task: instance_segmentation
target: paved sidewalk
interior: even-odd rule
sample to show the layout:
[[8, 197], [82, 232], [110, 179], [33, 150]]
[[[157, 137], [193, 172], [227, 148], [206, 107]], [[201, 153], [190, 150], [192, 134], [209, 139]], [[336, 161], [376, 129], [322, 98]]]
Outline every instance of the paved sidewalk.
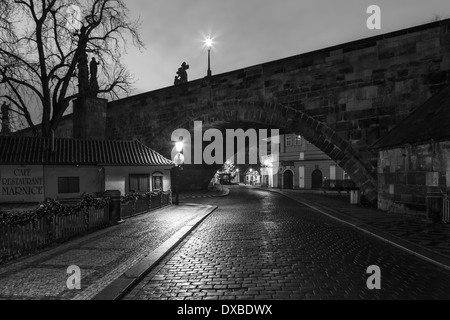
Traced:
[[[41, 253], [15, 261], [0, 267], [0, 299], [29, 300], [87, 300], [95, 297], [107, 299], [121, 294], [128, 286], [124, 286], [111, 288], [110, 285], [135, 266], [140, 266], [140, 273], [133, 272], [135, 277], [142, 276], [148, 271], [143, 266], [150, 268], [152, 264], [141, 264], [150, 260], [156, 262], [163, 258], [172, 247], [181, 241], [191, 230], [217, 208], [212, 206], [183, 203], [179, 206], [172, 206], [131, 218], [119, 225], [82, 237]], [[81, 270], [81, 290], [68, 290], [66, 283], [69, 276], [67, 268], [73, 265], [79, 266]]]
[[350, 197], [345, 195], [316, 193], [309, 193], [293, 190], [261, 189], [279, 193], [299, 202], [307, 205], [337, 219], [354, 226], [361, 230], [371, 234], [414, 254], [422, 258], [436, 263], [450, 270], [450, 224], [438, 223], [440, 224], [433, 224], [423, 217], [403, 214], [390, 213], [375, 209], [350, 204]]

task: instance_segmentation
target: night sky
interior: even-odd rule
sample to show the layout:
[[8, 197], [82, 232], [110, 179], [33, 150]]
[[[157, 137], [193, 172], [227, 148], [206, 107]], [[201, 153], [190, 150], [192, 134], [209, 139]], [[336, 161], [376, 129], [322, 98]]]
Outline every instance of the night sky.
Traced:
[[[140, 18], [142, 22], [141, 35], [146, 47], [141, 53], [130, 45], [125, 63], [136, 78], [135, 93], [150, 91], [173, 85], [174, 76], [184, 60], [190, 65], [189, 80], [194, 80], [206, 76], [207, 68], [207, 50], [204, 45], [204, 39], [210, 33], [214, 39], [214, 45], [212, 51], [212, 71], [214, 75], [335, 45], [431, 22], [437, 16], [444, 18], [450, 18], [450, 4], [447, 0], [325, 0], [152, 0], [126, 0], [132, 18]], [[369, 30], [366, 26], [366, 22], [370, 15], [365, 12], [370, 5], [377, 5], [381, 8], [382, 18], [382, 30]]]

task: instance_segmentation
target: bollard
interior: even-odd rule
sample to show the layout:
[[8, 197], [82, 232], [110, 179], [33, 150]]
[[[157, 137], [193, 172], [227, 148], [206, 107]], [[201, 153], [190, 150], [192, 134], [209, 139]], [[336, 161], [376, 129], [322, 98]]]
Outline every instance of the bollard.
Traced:
[[428, 192], [426, 197], [427, 209], [427, 215], [430, 220], [434, 223], [438, 223], [442, 220], [443, 206], [443, 197], [441, 193], [439, 192]]
[[355, 205], [359, 205], [360, 203], [360, 190], [351, 190], [350, 193], [350, 200], [351, 204]]
[[124, 222], [121, 217], [121, 204], [120, 202], [121, 192], [117, 190], [109, 190], [105, 192], [111, 199], [111, 202], [109, 208], [109, 217], [110, 223], [111, 225], [118, 224]]

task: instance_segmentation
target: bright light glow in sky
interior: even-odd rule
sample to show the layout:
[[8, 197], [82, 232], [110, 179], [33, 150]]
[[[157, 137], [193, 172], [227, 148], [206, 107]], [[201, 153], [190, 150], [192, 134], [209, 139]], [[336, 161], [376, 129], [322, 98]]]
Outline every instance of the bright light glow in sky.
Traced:
[[207, 39], [206, 37], [205, 44], [207, 48], [211, 48], [213, 44], [213, 40], [209, 37]]
[[[191, 66], [188, 71], [189, 81], [205, 77], [207, 72], [207, 48], [204, 41], [209, 35], [215, 40], [211, 52], [211, 68], [214, 75], [271, 61], [347, 42], [419, 25], [430, 22], [438, 16], [442, 18], [450, 18], [450, 2], [445, 0], [256, 0], [131, 0], [127, 2], [132, 18], [140, 17], [142, 22], [141, 35], [147, 47], [142, 52], [129, 46], [125, 62], [135, 77], [135, 94], [171, 86], [176, 72], [184, 61]], [[369, 5], [378, 5], [381, 9], [382, 30], [369, 30], [365, 24], [369, 16], [366, 12]]]

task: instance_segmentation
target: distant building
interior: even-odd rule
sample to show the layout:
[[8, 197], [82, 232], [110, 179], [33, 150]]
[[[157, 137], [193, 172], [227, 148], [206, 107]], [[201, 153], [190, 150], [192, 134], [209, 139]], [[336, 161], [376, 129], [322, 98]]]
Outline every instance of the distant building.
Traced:
[[[388, 211], [425, 214], [430, 205], [430, 200], [437, 199], [442, 199], [442, 194], [448, 193], [450, 185], [450, 87], [446, 87], [415, 110], [392, 130], [376, 143], [373, 147], [379, 152], [378, 173], [378, 208]], [[441, 214], [442, 206], [438, 205], [433, 209], [438, 210], [437, 214]]]
[[79, 140], [73, 139], [51, 139], [27, 137], [0, 137], [0, 203], [35, 203], [42, 202], [45, 198], [64, 199], [77, 198], [83, 193], [93, 194], [110, 190], [119, 190], [123, 195], [132, 191], [143, 193], [149, 191], [167, 191], [171, 189], [170, 171], [174, 163], [138, 141]]
[[324, 180], [343, 180], [350, 179], [348, 175], [329, 157], [319, 149], [300, 136], [293, 134], [280, 135], [279, 169], [277, 170], [272, 166], [276, 159], [270, 159], [271, 156], [261, 159], [262, 169], [262, 186], [287, 189], [318, 189], [322, 188]]
[[245, 173], [245, 181], [244, 181], [246, 185], [260, 185], [261, 183], [261, 175], [259, 171], [254, 169], [249, 168]]

